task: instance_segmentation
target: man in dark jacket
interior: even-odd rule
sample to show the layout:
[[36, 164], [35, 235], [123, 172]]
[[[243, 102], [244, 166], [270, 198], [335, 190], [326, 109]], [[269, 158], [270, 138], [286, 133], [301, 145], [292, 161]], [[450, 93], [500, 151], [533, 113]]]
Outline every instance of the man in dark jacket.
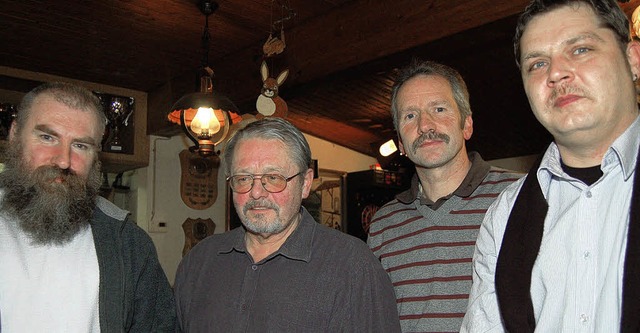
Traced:
[[174, 330], [175, 312], [171, 288], [159, 264], [153, 243], [142, 230], [127, 220], [128, 212], [124, 211], [97, 195], [100, 185], [100, 163], [98, 157], [105, 120], [98, 98], [86, 89], [64, 83], [49, 83], [36, 88], [26, 95], [19, 106], [17, 117], [11, 127], [4, 171], [0, 175], [0, 321], [6, 332], [168, 332]]

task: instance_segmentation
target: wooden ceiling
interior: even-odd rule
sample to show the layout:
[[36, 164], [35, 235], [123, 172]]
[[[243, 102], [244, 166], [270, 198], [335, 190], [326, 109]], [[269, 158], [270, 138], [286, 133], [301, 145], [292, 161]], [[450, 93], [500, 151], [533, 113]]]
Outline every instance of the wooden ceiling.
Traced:
[[[286, 46], [284, 53], [265, 59], [274, 75], [288, 67], [290, 74], [279, 93], [289, 105], [288, 119], [304, 132], [375, 157], [370, 145], [395, 135], [389, 111], [390, 92], [396, 70], [415, 57], [443, 62], [459, 70], [469, 86], [474, 117], [474, 135], [467, 145], [489, 159], [539, 153], [551, 139], [531, 114], [514, 61], [511, 43], [516, 15], [524, 9], [529, 0], [396, 0], [218, 0], [219, 7], [209, 18], [210, 45], [209, 64], [215, 71], [214, 88], [234, 101], [243, 113], [256, 113], [255, 102], [262, 84], [259, 69], [263, 59], [262, 46], [272, 30], [273, 22], [284, 19]], [[164, 119], [171, 106], [180, 96], [195, 90], [194, 78], [203, 56], [201, 41], [205, 20], [196, 0], [107, 0], [97, 1], [75, 0], [0, 0], [0, 65], [144, 91], [149, 94], [148, 134], [171, 135], [179, 133], [179, 129]], [[0, 88], [14, 85], [14, 80], [0, 76]], [[629, 13], [640, 0], [623, 4]]]

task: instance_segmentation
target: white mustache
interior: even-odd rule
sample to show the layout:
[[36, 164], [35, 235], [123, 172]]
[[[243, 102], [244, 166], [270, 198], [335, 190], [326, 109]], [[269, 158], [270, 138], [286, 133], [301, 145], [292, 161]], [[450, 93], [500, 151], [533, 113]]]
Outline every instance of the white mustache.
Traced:
[[243, 208], [243, 211], [246, 215], [246, 212], [250, 209], [256, 208], [257, 207], [274, 209], [277, 213], [279, 211], [279, 207], [273, 203], [265, 200], [251, 200], [246, 203]]

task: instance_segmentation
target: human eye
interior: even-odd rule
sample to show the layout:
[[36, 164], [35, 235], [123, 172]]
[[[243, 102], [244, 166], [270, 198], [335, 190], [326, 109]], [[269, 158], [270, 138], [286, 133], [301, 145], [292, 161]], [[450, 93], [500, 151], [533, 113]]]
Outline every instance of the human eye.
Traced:
[[592, 49], [588, 47], [578, 47], [574, 49], [573, 52], [574, 55], [578, 55], [586, 53], [590, 51]]
[[250, 175], [237, 175], [232, 177], [232, 179], [238, 184], [246, 184], [250, 182], [251, 182], [252, 178]]
[[538, 61], [532, 61], [528, 67], [530, 72], [538, 70], [542, 68], [547, 64], [545, 61], [540, 60]]
[[265, 174], [263, 177], [267, 182], [272, 183], [277, 183], [283, 179], [284, 179], [284, 177], [278, 174]]
[[402, 118], [404, 121], [408, 121], [414, 119], [416, 116], [414, 112], [405, 112], [402, 117]]
[[446, 108], [441, 106], [437, 106], [439, 107], [435, 107], [434, 110], [437, 113], [445, 112], [446, 110]]
[[39, 136], [40, 140], [47, 142], [52, 142], [56, 139], [51, 135], [46, 133], [40, 133]]
[[89, 151], [92, 150], [92, 145], [86, 143], [82, 143], [78, 142], [80, 143], [74, 143], [73, 146], [74, 147], [79, 150], [85, 151]]

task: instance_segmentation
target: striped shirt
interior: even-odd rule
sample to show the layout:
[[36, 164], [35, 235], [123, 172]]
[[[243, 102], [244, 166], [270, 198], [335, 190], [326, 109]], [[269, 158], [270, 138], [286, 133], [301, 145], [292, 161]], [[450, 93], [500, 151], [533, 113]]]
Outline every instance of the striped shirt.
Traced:
[[486, 210], [504, 188], [523, 176], [492, 167], [476, 153], [472, 152], [468, 154], [473, 165], [465, 179], [454, 193], [433, 203], [420, 195], [418, 177], [414, 176], [410, 189], [400, 194], [376, 213], [371, 224], [368, 244], [390, 276], [395, 289], [399, 314], [403, 332], [458, 332], [466, 309], [471, 285], [472, 267], [471, 263], [477, 235]]

